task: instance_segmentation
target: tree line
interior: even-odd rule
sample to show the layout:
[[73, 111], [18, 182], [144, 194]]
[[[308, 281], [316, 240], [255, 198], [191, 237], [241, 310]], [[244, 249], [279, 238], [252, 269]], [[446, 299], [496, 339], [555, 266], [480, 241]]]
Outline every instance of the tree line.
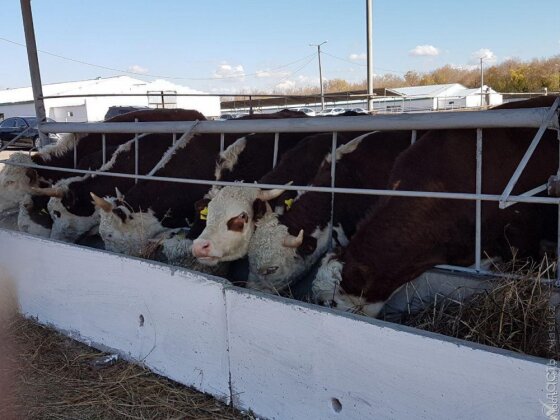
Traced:
[[[513, 58], [484, 68], [484, 84], [489, 86], [499, 92], [542, 92], [546, 87], [549, 92], [560, 92], [560, 54], [549, 58], [526, 61]], [[480, 87], [480, 69], [476, 67], [463, 68], [446, 65], [428, 72], [422, 73], [415, 71], [409, 71], [402, 75], [390, 73], [374, 77], [374, 88], [391, 88], [439, 84], [460, 83], [470, 88]], [[352, 83], [342, 79], [331, 79], [324, 82], [325, 93], [344, 92], [358, 90], [364, 90], [368, 87], [366, 80], [356, 83]], [[275, 91], [274, 93], [301, 95], [307, 95], [318, 94], [319, 86], [306, 86], [291, 89], [287, 91]]]

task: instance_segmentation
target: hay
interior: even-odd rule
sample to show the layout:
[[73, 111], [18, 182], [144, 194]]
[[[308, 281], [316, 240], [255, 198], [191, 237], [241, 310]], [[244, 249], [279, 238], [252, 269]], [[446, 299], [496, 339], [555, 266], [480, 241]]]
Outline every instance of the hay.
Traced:
[[504, 276], [495, 279], [494, 285], [489, 289], [471, 296], [461, 302], [436, 294], [433, 301], [418, 313], [406, 316], [402, 323], [410, 326], [478, 343], [539, 357], [560, 360], [558, 325], [556, 318], [558, 303], [551, 300], [554, 288], [552, 282], [554, 278], [555, 264], [549, 262], [545, 259], [539, 264], [514, 260], [505, 265], [496, 267]]
[[[13, 401], [12, 408], [21, 415], [16, 418], [41, 419], [246, 419], [253, 418], [221, 403], [209, 396], [187, 388], [150, 372], [144, 368], [118, 360], [105, 364], [99, 363], [104, 354], [74, 341], [36, 323], [17, 317], [9, 327], [18, 350], [11, 355], [17, 365], [16, 374], [18, 381], [18, 397]], [[9, 414], [5, 405], [0, 410], [0, 418], [5, 419]]]

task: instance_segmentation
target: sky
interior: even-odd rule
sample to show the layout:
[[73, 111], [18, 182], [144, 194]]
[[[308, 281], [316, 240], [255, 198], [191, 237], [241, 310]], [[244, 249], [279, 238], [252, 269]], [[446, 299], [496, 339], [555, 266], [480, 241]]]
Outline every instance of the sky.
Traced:
[[[340, 78], [355, 82], [366, 79], [366, 0], [284, 0], [280, 1], [230, 0], [193, 1], [189, 0], [33, 0], [32, 4], [41, 71], [43, 84], [127, 74], [148, 81], [161, 78], [205, 92], [222, 93], [248, 92], [252, 90], [271, 91], [318, 84], [317, 48], [309, 45], [323, 42], [321, 59], [324, 79]], [[425, 72], [446, 64], [463, 67], [476, 66], [481, 55], [489, 65], [510, 58], [531, 59], [560, 55], [560, 9], [556, 0], [374, 0], [373, 13], [374, 74], [392, 73], [402, 75], [409, 70]], [[25, 43], [19, 0], [2, 0], [2, 22], [0, 26], [0, 88], [30, 86], [26, 49], [20, 45]], [[44, 52], [99, 66], [93, 66], [56, 57]]]

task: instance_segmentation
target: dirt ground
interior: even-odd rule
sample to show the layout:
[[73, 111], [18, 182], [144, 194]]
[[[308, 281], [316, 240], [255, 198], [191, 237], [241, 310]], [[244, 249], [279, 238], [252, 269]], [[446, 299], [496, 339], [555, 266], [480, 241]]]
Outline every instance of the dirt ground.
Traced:
[[10, 388], [16, 391], [10, 396], [5, 394], [0, 407], [0, 418], [5, 420], [16, 419], [255, 419], [250, 414], [243, 413], [221, 403], [209, 396], [185, 387], [152, 373], [147, 370], [120, 360], [104, 363], [105, 354], [81, 344], [32, 321], [18, 317], [8, 326], [9, 340], [2, 340], [10, 345], [8, 354], [5, 346], [0, 346], [0, 356], [7, 356], [8, 362], [0, 364], [0, 378], [11, 378], [17, 385]]

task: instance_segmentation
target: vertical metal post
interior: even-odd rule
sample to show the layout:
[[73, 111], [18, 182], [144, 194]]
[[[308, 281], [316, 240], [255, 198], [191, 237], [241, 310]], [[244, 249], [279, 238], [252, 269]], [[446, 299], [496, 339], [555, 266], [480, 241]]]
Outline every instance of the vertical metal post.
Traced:
[[178, 134], [174, 133], [172, 135], [172, 145], [175, 145], [177, 140], [177, 135]]
[[106, 135], [104, 132], [102, 135], [102, 160], [104, 166], [106, 162]]
[[414, 144], [416, 142], [417, 136], [417, 130], [412, 130], [411, 140], [411, 144]]
[[[477, 198], [476, 204], [475, 249], [475, 270], [480, 271], [481, 267], [481, 200]], [[476, 194], [479, 195], [482, 193], [482, 129], [478, 128], [476, 132]]]
[[[331, 188], [334, 188], [336, 185], [336, 160], [337, 138], [337, 132], [333, 132], [331, 148]], [[331, 208], [330, 223], [328, 243], [328, 248], [330, 252], [333, 247], [333, 239], [334, 217], [334, 212], [335, 194], [333, 191], [331, 194]]]
[[165, 106], [165, 101], [164, 92], [162, 89], [161, 93], [161, 97], [162, 107], [164, 110]]
[[278, 153], [279, 135], [278, 131], [277, 133], [274, 134], [274, 144], [273, 161], [272, 166], [275, 167], [277, 163]]
[[74, 135], [73, 138], [73, 161], [74, 169], [78, 168], [77, 167], [77, 148], [76, 135]]
[[[33, 93], [35, 110], [39, 129], [42, 124], [46, 122], [46, 113], [43, 99], [42, 86], [37, 50], [34, 28], [31, 6], [31, 0], [20, 0], [24, 29], [29, 67]], [[48, 141], [47, 136], [39, 130], [39, 135], [41, 147], [46, 146]]]
[[220, 133], [220, 152], [221, 154], [224, 150], [225, 146], [225, 135], [224, 133]]
[[480, 95], [480, 106], [483, 107], [483, 86], [484, 82], [483, 71], [483, 57], [480, 57], [480, 78], [481, 82]]
[[373, 109], [373, 98], [372, 100], [373, 92], [373, 43], [372, 20], [373, 4], [373, 0], [366, 0], [366, 15], [367, 37], [367, 89], [368, 93], [367, 102], [367, 109], [370, 113]]
[[[135, 175], [137, 176], [139, 173], [139, 169], [138, 165], [139, 159], [139, 146], [138, 133], [136, 133], [134, 138], [135, 144]], [[139, 183], [138, 182], [138, 178], [136, 176], [135, 180], [135, 184]], [[137, 118], [135, 118], [135, 122], [139, 122]]]

